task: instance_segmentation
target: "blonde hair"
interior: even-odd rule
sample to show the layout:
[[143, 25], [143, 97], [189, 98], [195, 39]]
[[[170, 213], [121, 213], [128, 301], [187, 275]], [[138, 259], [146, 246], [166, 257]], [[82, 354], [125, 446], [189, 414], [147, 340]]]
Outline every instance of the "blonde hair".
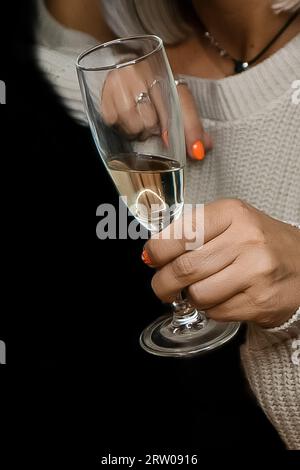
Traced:
[[272, 7], [276, 13], [279, 13], [283, 11], [295, 11], [300, 8], [300, 1], [298, 0], [273, 0], [273, 4]]
[[[110, 27], [118, 37], [143, 34], [156, 34], [160, 36], [166, 44], [173, 44], [182, 41], [193, 29], [183, 17], [182, 13], [185, 5], [192, 5], [192, 0], [101, 0], [103, 13], [107, 22]], [[300, 8], [300, 0], [270, 0], [271, 6], [276, 13], [284, 11], [295, 11]]]

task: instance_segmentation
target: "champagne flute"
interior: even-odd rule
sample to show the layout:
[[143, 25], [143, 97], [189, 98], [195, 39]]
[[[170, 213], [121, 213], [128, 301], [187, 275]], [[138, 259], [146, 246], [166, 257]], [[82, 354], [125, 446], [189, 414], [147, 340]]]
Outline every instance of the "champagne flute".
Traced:
[[[100, 156], [119, 193], [136, 219], [153, 234], [160, 232], [182, 215], [184, 203], [184, 169], [186, 161], [185, 139], [178, 95], [171, 70], [161, 39], [153, 35], [144, 35], [118, 39], [94, 47], [82, 53], [78, 58], [76, 66], [84, 105], [91, 131]], [[222, 323], [206, 318], [205, 313], [196, 309], [180, 294], [173, 304], [173, 315], [165, 315], [157, 319], [143, 331], [140, 337], [140, 345], [148, 352], [159, 356], [184, 357], [196, 355], [219, 347], [232, 338], [239, 328], [239, 323]]]

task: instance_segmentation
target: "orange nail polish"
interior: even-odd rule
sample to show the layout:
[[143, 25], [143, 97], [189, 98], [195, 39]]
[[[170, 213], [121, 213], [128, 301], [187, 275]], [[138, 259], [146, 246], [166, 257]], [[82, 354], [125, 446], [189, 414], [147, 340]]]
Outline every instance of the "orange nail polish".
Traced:
[[197, 160], [203, 160], [205, 156], [205, 151], [204, 146], [201, 140], [197, 140], [192, 146], [192, 153], [193, 157]]
[[162, 139], [166, 147], [168, 147], [169, 143], [168, 135], [168, 131], [167, 129], [163, 131], [162, 134]]
[[152, 263], [149, 255], [145, 249], [144, 249], [141, 256], [142, 261], [147, 265], [151, 265]]

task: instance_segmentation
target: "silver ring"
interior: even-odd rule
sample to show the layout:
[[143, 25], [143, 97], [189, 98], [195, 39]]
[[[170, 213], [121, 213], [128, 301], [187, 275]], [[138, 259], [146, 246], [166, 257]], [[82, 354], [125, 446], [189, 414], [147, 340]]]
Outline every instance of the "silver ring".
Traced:
[[175, 78], [174, 81], [176, 86], [183, 85], [188, 86], [188, 84], [186, 80], [182, 78]]
[[150, 92], [154, 86], [158, 84], [159, 84], [160, 81], [156, 79], [151, 83], [151, 84], [149, 88]]
[[141, 92], [135, 99], [135, 101], [136, 105], [141, 104], [145, 104], [146, 102], [150, 102], [150, 98], [148, 93], [146, 92]]

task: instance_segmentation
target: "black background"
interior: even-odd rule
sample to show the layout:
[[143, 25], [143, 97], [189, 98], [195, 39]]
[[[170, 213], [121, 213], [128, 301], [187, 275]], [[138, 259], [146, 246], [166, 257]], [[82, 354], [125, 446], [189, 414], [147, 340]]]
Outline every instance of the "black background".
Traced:
[[[24, 440], [30, 427], [35, 427], [38, 437], [26, 450], [35, 454], [38, 448], [44, 450], [44, 462], [52, 458], [59, 441], [66, 451], [66, 440], [71, 441], [70, 452], [73, 457], [84, 449], [87, 459], [93, 461], [109, 452], [115, 455], [142, 455], [143, 451], [165, 453], [175, 450], [203, 455], [210, 450], [212, 458], [229, 458], [242, 449], [247, 460], [259, 450], [271, 455], [283, 449], [283, 445], [250, 393], [240, 365], [239, 346], [243, 338], [243, 331], [230, 344], [207, 356], [191, 360], [174, 360], [151, 357], [142, 351], [138, 344], [138, 335], [144, 326], [163, 312], [163, 308], [150, 289], [151, 271], [140, 262], [142, 241], [116, 240], [99, 241], [96, 236], [96, 207], [103, 202], [117, 202], [117, 195], [99, 160], [88, 129], [79, 126], [71, 119], [36, 64], [33, 43], [34, 10], [29, 2], [18, 2], [17, 6], [7, 5], [6, 17], [10, 32], [1, 39], [2, 54], [1, 77], [7, 83], [7, 105], [0, 110], [2, 119], [1, 154], [3, 260], [3, 305], [1, 317], [1, 338], [7, 343], [7, 364], [1, 389], [12, 393], [14, 410], [25, 411], [26, 416], [17, 430]], [[45, 428], [52, 429], [50, 436], [45, 433]], [[4, 383], [13, 385], [10, 390]]]

